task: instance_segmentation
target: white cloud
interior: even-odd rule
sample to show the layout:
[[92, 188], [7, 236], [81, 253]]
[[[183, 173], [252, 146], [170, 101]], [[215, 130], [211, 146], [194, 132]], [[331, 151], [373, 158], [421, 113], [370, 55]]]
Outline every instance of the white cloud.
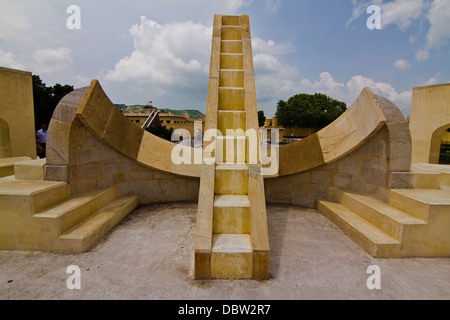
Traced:
[[381, 5], [382, 19], [382, 25], [384, 26], [392, 24], [397, 24], [402, 30], [406, 30], [411, 24], [415, 20], [421, 17], [423, 13], [427, 6], [427, 3], [423, 0], [396, 0]]
[[301, 83], [303, 87], [307, 88], [309, 92], [310, 91], [321, 92], [331, 94], [335, 94], [344, 87], [344, 84], [338, 82], [332, 77], [330, 73], [326, 72], [322, 72], [320, 75], [320, 79], [319, 81], [311, 82], [310, 80], [306, 79], [302, 79]]
[[434, 0], [431, 6], [430, 10], [428, 14], [428, 19], [430, 24], [430, 28], [427, 35], [427, 43], [420, 50], [416, 52], [416, 59], [419, 61], [424, 61], [428, 59], [430, 55], [430, 50], [433, 49], [438, 48], [446, 44], [450, 39], [450, 29], [448, 23], [450, 20], [450, 1], [446, 0]]
[[[353, 9], [351, 18], [347, 22], [347, 27], [354, 21], [358, 20], [365, 12], [368, 6], [372, 4], [379, 5], [381, 9], [381, 18], [382, 28], [392, 24], [398, 25], [403, 32], [410, 27], [412, 23], [420, 19], [424, 20], [428, 20], [430, 26], [428, 30], [426, 43], [424, 43], [415, 55], [416, 60], [421, 61], [429, 60], [431, 50], [436, 49], [448, 43], [450, 39], [450, 29], [447, 22], [450, 21], [450, 0], [396, 0], [392, 1], [380, 0], [353, 0]], [[410, 44], [415, 44], [418, 40], [416, 36], [410, 34], [409, 39]]]
[[428, 80], [423, 84], [425, 86], [434, 85], [439, 83], [439, 78], [441, 74], [441, 72], [439, 72], [436, 74]]
[[0, 10], [0, 29], [4, 32], [2, 37], [6, 38], [10, 38], [15, 35], [16, 32], [22, 32], [27, 31], [31, 29], [31, 25], [29, 20], [29, 16], [27, 12], [27, 6], [13, 0], [2, 0], [2, 10]]
[[251, 5], [253, 1], [254, 0], [231, 0], [223, 1], [221, 0], [220, 3], [226, 3], [224, 4], [228, 7], [228, 11], [233, 12], [235, 12], [243, 7], [246, 7]]
[[[195, 93], [205, 93], [207, 88], [207, 82], [210, 64], [212, 29], [202, 24], [196, 24], [191, 21], [162, 25], [143, 16], [139, 25], [133, 26], [130, 30], [130, 34], [134, 42], [134, 50], [130, 55], [117, 62], [113, 70], [109, 70], [105, 77], [107, 81], [129, 84], [135, 89], [142, 92], [146, 91], [154, 100], [157, 96], [181, 94], [185, 96]], [[282, 62], [280, 56], [290, 51], [290, 44], [278, 44], [271, 40], [252, 38], [253, 59], [258, 98], [263, 103], [292, 92], [294, 80], [298, 73], [296, 69]]]
[[115, 82], [127, 82], [146, 86], [151, 85], [153, 93], [162, 94], [167, 93], [167, 88], [181, 88], [186, 89], [198, 84], [200, 77], [206, 80], [209, 69], [212, 29], [201, 24], [196, 24], [191, 21], [161, 25], [156, 22], [145, 17], [141, 17], [141, 23], [131, 27], [130, 34], [134, 41], [134, 51], [128, 56], [116, 63], [114, 70], [109, 70], [106, 75], [107, 80]]
[[71, 53], [71, 49], [64, 47], [57, 49], [48, 48], [46, 49], [39, 49], [34, 52], [33, 57], [37, 63], [35, 67], [36, 71], [40, 73], [44, 73], [49, 74], [59, 72], [68, 68], [72, 63]]
[[267, 10], [273, 13], [278, 11], [280, 9], [283, 0], [265, 0], [265, 6]]
[[399, 93], [397, 91], [391, 84], [380, 82], [376, 82], [375, 80], [359, 75], [353, 76], [346, 84], [336, 81], [329, 72], [324, 72], [320, 74], [320, 81], [313, 81], [302, 78], [300, 88], [296, 88], [298, 92], [314, 93], [318, 92], [326, 94], [336, 99], [346, 102], [349, 107], [354, 102], [365, 87], [370, 87], [374, 93], [385, 97], [390, 100], [400, 108], [405, 115], [408, 115], [410, 111], [412, 91], [407, 91]]
[[399, 59], [394, 62], [394, 67], [400, 70], [404, 71], [409, 69], [410, 67], [410, 65], [407, 60], [401, 59]]
[[277, 101], [273, 100], [289, 95], [293, 92], [294, 85], [299, 73], [296, 68], [282, 62], [281, 56], [291, 51], [291, 44], [277, 43], [272, 40], [265, 40], [258, 38], [253, 38], [252, 43], [253, 59], [258, 99], [261, 105], [270, 105], [273, 107]]
[[383, 0], [364, 1], [352, 0], [353, 5], [352, 16], [347, 22], [346, 26], [360, 18], [360, 16], [366, 13], [367, 8], [371, 5], [376, 5], [380, 6], [381, 12], [381, 20], [383, 28], [389, 25], [394, 24], [398, 25], [401, 30], [406, 30], [411, 24], [415, 20], [421, 17], [427, 7], [427, 2], [424, 0], [396, 0], [384, 3]]
[[346, 87], [350, 95], [355, 99], [363, 89], [365, 87], [370, 87], [375, 94], [378, 94], [390, 100], [395, 104], [401, 109], [405, 116], [409, 115], [412, 95], [412, 91], [406, 91], [399, 93], [396, 90], [391, 84], [381, 82], [377, 82], [369, 78], [367, 78], [361, 75], [357, 75], [352, 77], [346, 85]]
[[16, 61], [16, 56], [12, 53], [3, 51], [0, 47], [0, 66], [8, 68], [23, 70], [24, 68], [25, 67]]

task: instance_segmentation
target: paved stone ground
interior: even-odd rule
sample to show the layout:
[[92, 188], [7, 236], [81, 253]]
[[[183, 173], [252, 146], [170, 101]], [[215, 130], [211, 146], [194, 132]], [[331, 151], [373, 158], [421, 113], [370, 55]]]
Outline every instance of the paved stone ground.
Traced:
[[[58, 254], [0, 251], [0, 299], [132, 299], [197, 300], [282, 300], [321, 299], [450, 299], [450, 259], [374, 259], [353, 242], [317, 211], [295, 207], [268, 205], [268, 213], [271, 248], [270, 281], [198, 281], [193, 279], [193, 247], [195, 232], [196, 204], [171, 204], [141, 207], [130, 215], [99, 244], [86, 254]], [[66, 272], [68, 265], [78, 265], [81, 270], [81, 290], [67, 290], [66, 282], [69, 276]], [[365, 284], [369, 276], [366, 272], [370, 265], [378, 265], [381, 270], [381, 290], [369, 290]]]

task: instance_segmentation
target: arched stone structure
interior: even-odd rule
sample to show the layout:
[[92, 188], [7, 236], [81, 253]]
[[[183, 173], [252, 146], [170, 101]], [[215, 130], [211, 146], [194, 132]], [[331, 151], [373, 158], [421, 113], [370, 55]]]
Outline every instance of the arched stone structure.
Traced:
[[430, 147], [430, 154], [429, 163], [434, 164], [438, 164], [440, 159], [440, 152], [442, 141], [443, 136], [447, 131], [450, 127], [450, 123], [447, 124], [437, 129], [432, 133]]
[[[63, 181], [69, 183], [74, 194], [91, 189], [105, 188], [117, 185], [120, 195], [138, 194], [140, 204], [180, 201], [195, 201], [198, 197], [199, 180], [194, 177], [176, 175], [168, 169], [164, 171], [165, 166], [170, 166], [170, 153], [165, 153], [160, 150], [169, 150], [176, 145], [149, 134], [125, 118], [107, 98], [97, 81], [93, 81], [91, 86], [75, 90], [64, 97], [56, 108], [49, 126], [47, 141], [47, 163], [45, 167], [45, 179], [51, 181]], [[145, 163], [145, 155], [143, 163], [138, 161], [138, 148], [141, 142], [154, 151], [153, 162]], [[90, 112], [99, 112], [99, 115], [85, 116]], [[163, 145], [162, 149], [156, 149], [155, 145], [159, 147]], [[106, 127], [108, 132], [104, 133]]]
[[412, 139], [412, 164], [419, 163], [430, 163], [437, 164], [439, 161], [439, 151], [442, 135], [450, 125], [450, 83], [437, 85], [413, 88], [413, 93], [410, 123], [409, 127]]
[[11, 156], [10, 136], [8, 123], [4, 120], [5, 119], [0, 118], [0, 158], [7, 158]]

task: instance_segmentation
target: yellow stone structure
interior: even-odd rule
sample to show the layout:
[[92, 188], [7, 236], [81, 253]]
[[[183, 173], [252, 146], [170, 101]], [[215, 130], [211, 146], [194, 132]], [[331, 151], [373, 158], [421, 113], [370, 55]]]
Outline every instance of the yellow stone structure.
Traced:
[[450, 127], [450, 83], [414, 88], [413, 93], [410, 122], [410, 128], [412, 140], [412, 163], [427, 163], [438, 164], [441, 144], [443, 136]]
[[[32, 86], [32, 74], [28, 72], [0, 67], [0, 100], [0, 158], [27, 157], [32, 158], [36, 158], [36, 146], [35, 135], [34, 110]], [[16, 116], [20, 113], [20, 117]]]
[[215, 139], [222, 142], [223, 150], [218, 146], [215, 157], [215, 164], [203, 166], [200, 182], [195, 249], [195, 278], [200, 279], [268, 279], [269, 261], [269, 243], [263, 179], [261, 172], [261, 164], [248, 162], [249, 142], [244, 133], [250, 129], [258, 132], [258, 121], [249, 17], [245, 15], [235, 16], [215, 15], [213, 33], [206, 120], [206, 130], [218, 129], [220, 133]]
[[[421, 120], [426, 124], [438, 109], [440, 119], [449, 114], [449, 85], [444, 85], [415, 89], [411, 124], [392, 102], [366, 88], [343, 115], [327, 127], [300, 141], [280, 147], [274, 151], [279, 157], [277, 174], [262, 176], [263, 167], [259, 160], [259, 134], [253, 138], [246, 132], [259, 131], [249, 19], [247, 15], [237, 16], [215, 15], [212, 42], [205, 131], [213, 129], [214, 134], [205, 139], [203, 149], [177, 145], [148, 133], [125, 117], [109, 99], [97, 80], [66, 95], [57, 106], [49, 126], [46, 159], [34, 160], [35, 154], [21, 156], [12, 161], [0, 159], [0, 250], [34, 250], [54, 252], [85, 252], [101, 241], [102, 237], [139, 205], [185, 201], [198, 202], [194, 258], [194, 275], [196, 279], [269, 279], [270, 252], [266, 203], [287, 204], [317, 209], [373, 257], [450, 257], [450, 172], [446, 167], [425, 163], [411, 163], [415, 143], [414, 132], [414, 115], [424, 112]], [[2, 111], [0, 123], [2, 153], [12, 157], [13, 143], [7, 143], [6, 127], [12, 140], [11, 122]], [[5, 92], [2, 81], [1, 95], [7, 100], [21, 93], [23, 87], [18, 85]], [[429, 143], [437, 130], [448, 127], [448, 118], [441, 123], [430, 121]], [[30, 75], [1, 69], [16, 81]], [[173, 159], [174, 154], [184, 160], [178, 163]], [[427, 109], [432, 104], [437, 108]]]
[[[205, 122], [203, 117], [198, 117], [195, 119], [193, 119], [188, 116], [170, 113], [160, 112], [158, 115], [161, 125], [168, 129], [172, 128], [175, 131], [189, 132], [190, 137], [194, 139], [195, 131], [195, 121], [203, 122], [202, 123], [201, 129], [204, 133], [204, 122]], [[132, 122], [136, 124], [141, 127], [149, 117], [149, 113], [129, 113], [124, 115]]]

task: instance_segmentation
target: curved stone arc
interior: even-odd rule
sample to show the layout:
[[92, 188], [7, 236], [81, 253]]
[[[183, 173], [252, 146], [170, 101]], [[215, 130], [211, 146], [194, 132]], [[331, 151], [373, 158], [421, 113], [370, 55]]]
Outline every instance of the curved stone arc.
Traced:
[[[138, 127], [127, 119], [114, 105], [107, 96], [97, 80], [93, 80], [87, 90], [76, 112], [77, 118], [87, 127], [100, 139], [122, 154], [132, 159], [145, 166], [165, 172], [188, 177], [200, 177], [201, 165], [191, 164], [175, 165], [172, 161], [171, 156], [176, 144], [170, 142], [155, 136]], [[189, 147], [184, 147], [182, 152], [188, 152], [192, 161], [189, 163], [194, 163], [194, 155], [199, 151]]]
[[72, 91], [61, 99], [54, 111], [50, 122], [47, 135], [45, 176], [45, 180], [54, 181], [62, 181], [69, 182], [70, 178], [69, 176], [70, 154], [71, 132], [79, 123], [76, 119], [76, 111], [88, 88], [89, 87], [84, 87]]
[[301, 141], [280, 147], [280, 165], [279, 176], [286, 176], [306, 171], [338, 160], [355, 150], [380, 129], [386, 122], [386, 118], [376, 101], [375, 96], [369, 87], [363, 89], [360, 95], [347, 111], [327, 127]]
[[393, 102], [382, 96], [374, 94], [375, 101], [380, 110], [382, 111], [386, 119], [386, 126], [388, 130], [389, 138], [389, 143], [388, 150], [389, 154], [388, 158], [389, 170], [391, 172], [410, 172], [412, 153], [412, 143], [411, 134], [409, 128], [409, 123], [401, 111]]

